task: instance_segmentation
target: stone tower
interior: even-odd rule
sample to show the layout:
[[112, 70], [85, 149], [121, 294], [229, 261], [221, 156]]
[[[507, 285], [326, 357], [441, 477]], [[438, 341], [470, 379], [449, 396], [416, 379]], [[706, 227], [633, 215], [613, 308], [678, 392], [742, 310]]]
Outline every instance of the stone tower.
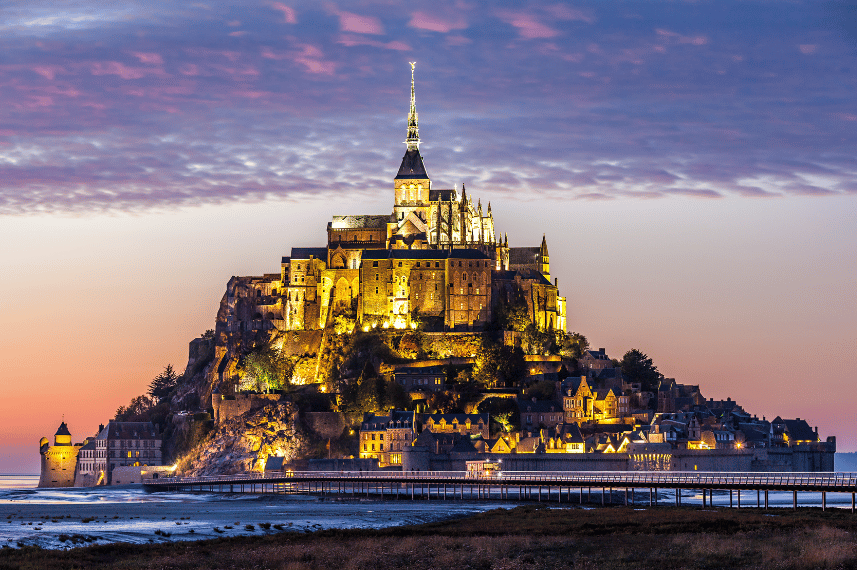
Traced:
[[431, 182], [425, 168], [419, 148], [418, 116], [415, 105], [415, 95], [414, 74], [415, 62], [410, 63], [412, 69], [410, 108], [408, 117], [407, 148], [394, 181], [395, 195], [394, 216], [397, 223], [402, 223], [412, 211], [424, 224], [427, 220], [430, 204], [429, 194]]
[[65, 422], [63, 421], [56, 432], [53, 446], [49, 445], [49, 440], [44, 437], [40, 440], [41, 472], [38, 487], [73, 487], [78, 453], [82, 445], [78, 444], [72, 445], [71, 435]]
[[550, 281], [549, 257], [548, 248], [546, 242], [546, 238], [543, 233], [543, 239], [539, 249], [539, 255], [538, 253], [539, 263], [539, 270], [544, 276], [546, 280]]

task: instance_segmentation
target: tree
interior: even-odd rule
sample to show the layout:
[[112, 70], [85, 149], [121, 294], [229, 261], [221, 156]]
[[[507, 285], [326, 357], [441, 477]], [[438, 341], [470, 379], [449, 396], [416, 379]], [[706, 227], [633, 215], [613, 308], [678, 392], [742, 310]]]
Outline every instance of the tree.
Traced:
[[254, 389], [261, 392], [280, 390], [289, 385], [294, 369], [294, 364], [291, 359], [269, 344], [254, 349], [246, 355], [238, 368], [241, 376], [241, 387], [245, 389]]
[[168, 364], [163, 371], [150, 382], [148, 392], [149, 396], [159, 402], [168, 399], [170, 395], [175, 387], [179, 377], [173, 368], [171, 364]]
[[560, 332], [562, 338], [558, 338], [559, 349], [560, 355], [564, 357], [572, 358], [576, 360], [581, 358], [583, 354], [589, 347], [589, 343], [586, 337], [579, 333], [574, 332], [567, 334]]
[[637, 349], [633, 349], [625, 353], [621, 362], [622, 373], [626, 377], [627, 381], [632, 383], [639, 382], [643, 391], [656, 392], [659, 382], [663, 379], [663, 375], [658, 371], [651, 358], [641, 351]]

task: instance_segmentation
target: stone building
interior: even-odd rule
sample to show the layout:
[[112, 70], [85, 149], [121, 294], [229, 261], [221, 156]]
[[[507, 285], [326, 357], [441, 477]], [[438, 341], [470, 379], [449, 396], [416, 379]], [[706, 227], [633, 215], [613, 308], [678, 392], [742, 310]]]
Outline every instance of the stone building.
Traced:
[[398, 411], [392, 410], [389, 415], [381, 416], [370, 413], [366, 413], [361, 424], [359, 436], [359, 451], [360, 459], [378, 459], [378, 467], [400, 466], [402, 461], [402, 449], [413, 442], [416, 434], [416, 426], [417, 420], [416, 413], [411, 411]]
[[546, 237], [538, 247], [509, 248], [508, 239], [496, 232], [490, 203], [483, 209], [480, 199], [474, 202], [465, 188], [434, 189], [420, 150], [413, 70], [406, 150], [393, 181], [393, 208], [390, 214], [337, 214], [327, 225], [327, 245], [308, 248], [292, 248], [289, 256], [282, 258], [280, 272], [260, 276], [232, 277], [222, 300], [216, 327], [216, 332], [305, 331], [324, 329], [332, 317], [341, 314], [355, 318], [359, 325], [405, 328], [430, 319], [443, 330], [481, 330], [490, 323], [497, 303], [525, 302], [533, 324], [542, 329], [566, 329], [566, 299], [559, 294], [557, 280], [551, 281]]
[[103, 451], [104, 461], [102, 469], [106, 474], [108, 484], [115, 483], [112, 476], [115, 469], [127, 466], [161, 466], [162, 456], [161, 448], [162, 436], [151, 422], [119, 422], [111, 420], [105, 428], [101, 430], [95, 440], [97, 450]]

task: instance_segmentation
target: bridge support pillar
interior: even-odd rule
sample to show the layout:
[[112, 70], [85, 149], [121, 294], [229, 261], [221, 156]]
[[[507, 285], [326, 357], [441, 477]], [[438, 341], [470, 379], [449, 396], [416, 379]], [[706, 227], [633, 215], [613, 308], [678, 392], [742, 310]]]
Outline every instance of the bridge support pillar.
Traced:
[[856, 493], [852, 492], [852, 496], [851, 509], [852, 514], [856, 513], [855, 512], [855, 494]]
[[826, 493], [824, 490], [822, 493], [822, 510], [825, 511], [826, 509]]
[[649, 490], [649, 506], [652, 507], [653, 505], [653, 488], [650, 487]]
[[795, 489], [793, 492], [793, 509], [796, 509], [797, 507], [797, 492]]
[[768, 492], [767, 488], [764, 492], [765, 501], [765, 507], [764, 507], [767, 511], [768, 507]]
[[760, 500], [761, 502], [760, 495], [761, 492], [758, 488], [757, 491], [757, 508], [760, 508], [761, 505]]
[[675, 500], [676, 506], [679, 506], [680, 504], [680, 490], [677, 488], [675, 491]]

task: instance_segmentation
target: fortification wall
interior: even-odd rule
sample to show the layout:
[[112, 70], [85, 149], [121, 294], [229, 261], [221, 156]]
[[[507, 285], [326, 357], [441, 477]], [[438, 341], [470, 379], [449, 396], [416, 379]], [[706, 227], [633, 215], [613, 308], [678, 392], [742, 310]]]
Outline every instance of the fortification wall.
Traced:
[[278, 402], [281, 398], [280, 394], [237, 394], [233, 397], [225, 397], [219, 394], [212, 395], [212, 405], [214, 412], [215, 426], [230, 419], [241, 415], [251, 410], [260, 408], [272, 402]]

